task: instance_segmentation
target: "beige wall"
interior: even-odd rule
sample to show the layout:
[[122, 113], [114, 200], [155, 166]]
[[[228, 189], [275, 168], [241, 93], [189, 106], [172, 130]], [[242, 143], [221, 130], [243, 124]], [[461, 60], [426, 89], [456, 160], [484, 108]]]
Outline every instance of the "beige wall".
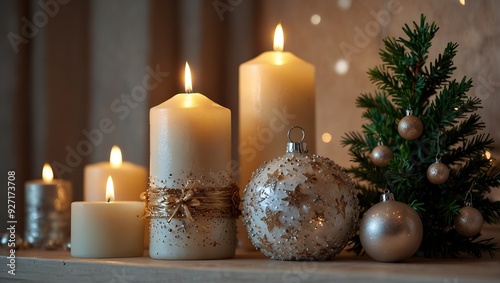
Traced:
[[[466, 76], [473, 79], [475, 87], [468, 93], [482, 98], [484, 108], [479, 112], [486, 124], [486, 129], [496, 141], [495, 155], [500, 156], [500, 48], [500, 1], [467, 1], [466, 6], [462, 6], [458, 1], [407, 1], [403, 0], [375, 1], [295, 1], [268, 1], [264, 8], [263, 29], [260, 36], [268, 40], [271, 28], [281, 20], [285, 30], [285, 49], [293, 52], [316, 66], [317, 147], [320, 154], [328, 156], [344, 166], [350, 166], [347, 149], [340, 146], [340, 138], [348, 131], [361, 131], [361, 110], [355, 107], [355, 99], [359, 94], [374, 91], [375, 87], [370, 82], [366, 73], [371, 68], [381, 63], [377, 51], [383, 47], [382, 39], [387, 36], [399, 37], [403, 35], [401, 28], [404, 24], [419, 20], [420, 14], [424, 13], [429, 21], [435, 21], [440, 28], [434, 40], [430, 58], [434, 58], [450, 40], [459, 43], [458, 53], [455, 60], [456, 67], [455, 78]], [[342, 59], [347, 59], [349, 67], [347, 74], [340, 75], [335, 72], [335, 63]], [[321, 141], [321, 135], [327, 131], [334, 138], [327, 144]], [[312, 15], [320, 15], [321, 21], [316, 25], [312, 24], [311, 19]], [[343, 45], [353, 48], [343, 50]], [[351, 54], [344, 50], [353, 50]]]

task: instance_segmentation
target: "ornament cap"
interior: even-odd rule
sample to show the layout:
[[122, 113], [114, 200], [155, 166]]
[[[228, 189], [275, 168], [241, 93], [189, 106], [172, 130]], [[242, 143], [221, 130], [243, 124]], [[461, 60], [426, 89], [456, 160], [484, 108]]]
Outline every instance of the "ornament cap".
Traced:
[[[286, 153], [308, 153], [307, 143], [305, 142], [304, 141], [305, 135], [305, 131], [302, 127], [298, 126], [293, 126], [288, 132], [287, 136], [289, 141], [287, 144]], [[297, 142], [292, 140], [291, 135], [292, 130], [297, 128], [301, 130], [302, 134], [301, 140]]]
[[394, 195], [395, 194], [391, 193], [388, 189], [385, 189], [383, 194], [380, 197], [380, 201], [382, 202], [389, 201], [393, 201], [395, 200]]

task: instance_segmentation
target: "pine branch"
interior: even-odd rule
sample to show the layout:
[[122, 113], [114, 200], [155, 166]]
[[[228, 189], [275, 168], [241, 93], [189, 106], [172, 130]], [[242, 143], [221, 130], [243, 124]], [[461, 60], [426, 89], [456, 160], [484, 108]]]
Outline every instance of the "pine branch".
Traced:
[[[434, 23], [428, 24], [423, 14], [418, 24], [414, 22], [412, 27], [405, 25], [403, 29], [405, 37], [383, 39], [384, 48], [378, 52], [383, 64], [368, 70], [369, 79], [378, 89], [372, 94], [361, 94], [356, 101], [356, 106], [365, 109], [362, 116], [367, 122], [362, 125], [362, 133], [348, 132], [342, 140], [342, 145], [348, 147], [353, 166], [346, 171], [358, 182], [356, 186], [362, 213], [377, 203], [381, 189], [390, 188], [398, 201], [406, 202], [418, 212], [424, 225], [424, 238], [419, 249], [419, 254], [431, 257], [456, 257], [466, 253], [479, 258], [484, 253], [492, 254], [499, 249], [488, 240], [477, 241], [477, 237], [467, 238], [458, 234], [452, 225], [462, 206], [466, 195], [470, 190], [474, 207], [478, 209], [487, 223], [500, 222], [500, 202], [493, 202], [485, 196], [494, 187], [500, 187], [500, 169], [494, 167], [484, 156], [484, 151], [492, 149], [493, 141], [488, 134], [480, 133], [486, 127], [476, 112], [480, 107], [480, 98], [467, 96], [473, 81], [465, 77], [460, 80], [450, 80], [455, 69], [453, 60], [457, 52], [458, 44], [450, 42], [436, 58], [427, 65], [429, 51], [438, 28]], [[423, 123], [425, 132], [415, 141], [405, 140], [398, 134], [396, 124], [405, 114], [405, 110], [410, 107]], [[431, 183], [426, 176], [427, 167], [433, 163], [439, 153], [442, 162], [451, 168], [448, 180], [444, 184], [436, 185]], [[372, 163], [368, 154], [378, 143], [380, 139], [391, 149], [394, 156], [386, 167], [380, 168]], [[362, 247], [357, 236], [352, 239], [351, 250], [362, 254]]]

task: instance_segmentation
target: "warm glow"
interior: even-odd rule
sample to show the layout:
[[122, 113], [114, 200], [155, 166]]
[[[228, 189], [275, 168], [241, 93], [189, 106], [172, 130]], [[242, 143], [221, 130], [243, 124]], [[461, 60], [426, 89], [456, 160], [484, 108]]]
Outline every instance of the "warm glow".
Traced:
[[114, 145], [111, 150], [110, 155], [110, 161], [111, 167], [115, 168], [119, 168], [121, 166], [122, 162], [122, 154], [120, 149], [118, 146]]
[[345, 59], [339, 59], [335, 64], [334, 68], [336, 73], [340, 75], [343, 75], [347, 73], [349, 69], [349, 62]]
[[460, 4], [465, 5], [465, 0], [459, 0]]
[[48, 163], [45, 163], [42, 170], [42, 178], [44, 182], [51, 182], [53, 179], [53, 171], [51, 167]]
[[490, 159], [491, 157], [491, 153], [489, 151], [485, 151], [484, 155], [486, 159]]
[[113, 180], [111, 176], [108, 176], [107, 180], [106, 189], [106, 200], [107, 202], [111, 202], [114, 201], [115, 197], [114, 194], [114, 187]]
[[331, 141], [332, 137], [330, 133], [325, 132], [325, 133], [322, 134], [322, 141], [325, 143], [329, 143]]
[[190, 68], [187, 62], [186, 61], [185, 68], [185, 92], [187, 93], [191, 93], [192, 91], [192, 81]]
[[273, 47], [274, 51], [283, 51], [284, 47], [284, 37], [283, 30], [281, 24], [278, 24], [275, 30], [274, 39], [274, 43]]

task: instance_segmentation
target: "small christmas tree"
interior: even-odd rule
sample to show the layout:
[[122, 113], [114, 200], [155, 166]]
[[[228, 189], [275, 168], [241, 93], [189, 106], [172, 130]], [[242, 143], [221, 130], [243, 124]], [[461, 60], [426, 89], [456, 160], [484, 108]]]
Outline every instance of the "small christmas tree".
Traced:
[[[378, 201], [381, 191], [389, 189], [398, 201], [406, 203], [418, 212], [423, 223], [424, 235], [418, 254], [428, 257], [455, 257], [465, 253], [479, 258], [486, 251], [491, 257], [498, 249], [491, 239], [478, 240], [479, 234], [464, 236], [455, 229], [455, 222], [465, 202], [471, 202], [480, 213], [486, 223], [498, 223], [500, 219], [500, 201], [493, 202], [486, 197], [492, 187], [500, 187], [500, 169], [492, 166], [491, 160], [485, 158], [485, 152], [492, 149], [493, 141], [487, 134], [479, 133], [485, 126], [476, 112], [480, 107], [480, 99], [466, 94], [472, 86], [472, 80], [464, 78], [458, 81], [450, 78], [454, 70], [453, 61], [458, 45], [450, 42], [434, 62], [428, 63], [429, 48], [438, 28], [434, 23], [428, 24], [423, 14], [419, 24], [413, 22], [413, 29], [406, 25], [402, 28], [407, 38], [384, 38], [385, 49], [379, 51], [383, 64], [368, 71], [370, 79], [377, 87], [375, 93], [361, 94], [356, 101], [356, 106], [366, 109], [362, 117], [369, 121], [362, 126], [362, 133], [350, 132], [343, 137], [342, 144], [349, 147], [349, 152], [355, 165], [347, 170], [355, 179], [361, 208], [360, 216]], [[362, 248], [358, 237], [354, 237], [351, 250], [361, 254]]]

